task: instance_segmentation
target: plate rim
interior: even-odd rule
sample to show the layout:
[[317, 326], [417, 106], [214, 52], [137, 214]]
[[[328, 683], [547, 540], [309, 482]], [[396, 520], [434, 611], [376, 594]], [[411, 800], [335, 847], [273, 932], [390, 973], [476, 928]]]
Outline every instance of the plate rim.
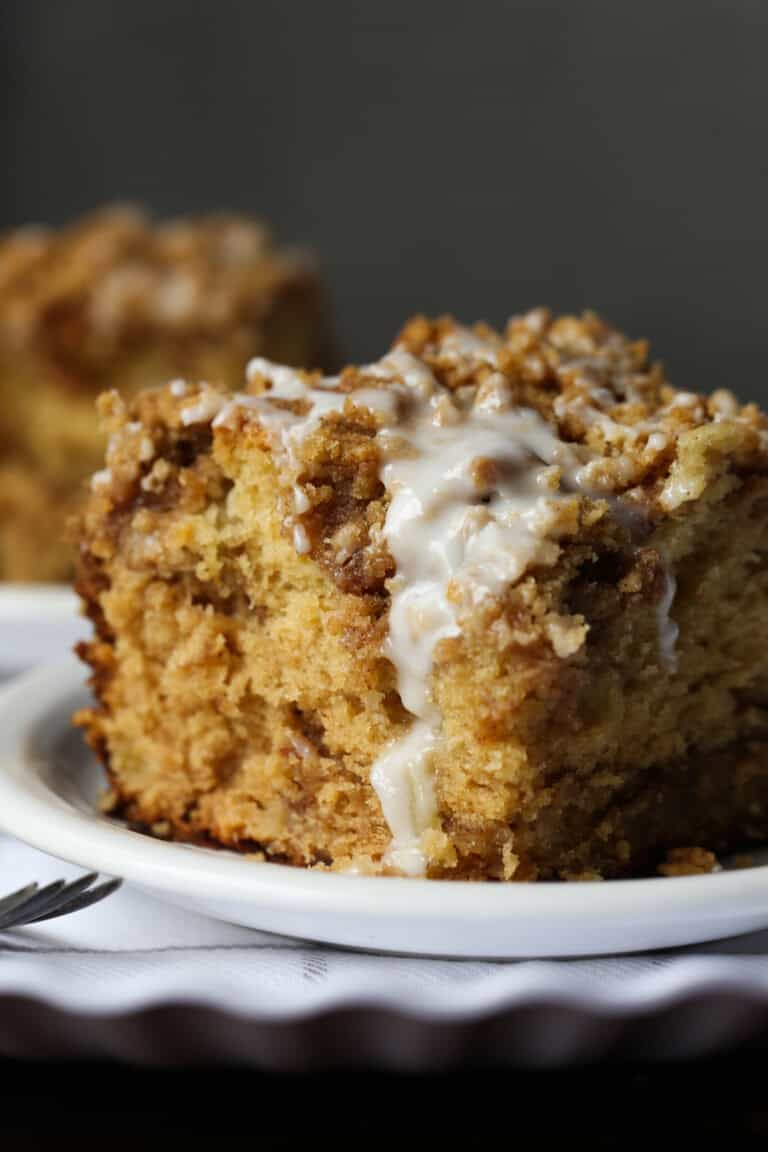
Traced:
[[0, 683], [12, 676], [55, 660], [61, 660], [76, 642], [89, 639], [92, 635], [92, 626], [84, 613], [81, 601], [71, 586], [64, 583], [25, 584], [0, 581]]
[[479, 882], [340, 874], [250, 859], [234, 853], [159, 840], [121, 825], [101, 813], [85, 814], [49, 786], [30, 762], [29, 740], [40, 720], [84, 691], [86, 672], [74, 658], [25, 673], [0, 688], [0, 828], [39, 849], [82, 866], [113, 874], [148, 888], [198, 899], [327, 914], [425, 923], [459, 918], [465, 925], [522, 916], [529, 925], [559, 917], [564, 926], [593, 921], [625, 920], [630, 907], [634, 919], [665, 920], [701, 912], [726, 919], [735, 899], [754, 908], [768, 908], [768, 864], [703, 876], [661, 877], [605, 881], [489, 884]]
[[74, 613], [76, 618], [80, 618], [81, 614], [78, 610], [81, 604], [80, 599], [71, 586], [65, 583], [24, 583], [0, 581], [0, 622], [12, 621], [33, 616], [38, 619], [65, 618], [70, 621]]

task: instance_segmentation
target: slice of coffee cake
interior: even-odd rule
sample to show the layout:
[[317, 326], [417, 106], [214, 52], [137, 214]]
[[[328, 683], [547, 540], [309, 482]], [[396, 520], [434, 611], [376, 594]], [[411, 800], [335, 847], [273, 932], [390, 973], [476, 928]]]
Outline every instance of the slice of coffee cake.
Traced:
[[764, 758], [768, 688], [768, 423], [724, 391], [708, 397], [672, 390], [642, 342], [629, 342], [594, 316], [556, 318], [539, 310], [511, 321], [505, 333], [416, 318], [382, 361], [325, 379], [253, 359], [241, 395], [178, 381], [125, 403], [110, 395], [101, 404], [111, 438], [106, 469], [97, 475], [82, 526], [79, 587], [98, 634], [82, 653], [91, 666], [98, 705], [79, 717], [110, 775], [114, 804], [126, 817], [170, 836], [265, 852], [297, 864], [439, 876], [526, 880], [635, 874], [652, 869], [665, 850], [695, 845], [720, 851], [768, 833], [768, 761]]

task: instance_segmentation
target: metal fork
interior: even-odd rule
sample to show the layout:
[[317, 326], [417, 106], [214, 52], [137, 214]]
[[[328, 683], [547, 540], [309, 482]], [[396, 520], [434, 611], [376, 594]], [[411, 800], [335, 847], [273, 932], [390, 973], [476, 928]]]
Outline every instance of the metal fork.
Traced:
[[119, 879], [113, 879], [92, 887], [99, 877], [97, 873], [90, 873], [72, 882], [58, 880], [41, 888], [37, 883], [32, 883], [0, 900], [0, 932], [9, 930], [51, 919], [84, 909], [104, 899], [118, 889], [123, 881]]

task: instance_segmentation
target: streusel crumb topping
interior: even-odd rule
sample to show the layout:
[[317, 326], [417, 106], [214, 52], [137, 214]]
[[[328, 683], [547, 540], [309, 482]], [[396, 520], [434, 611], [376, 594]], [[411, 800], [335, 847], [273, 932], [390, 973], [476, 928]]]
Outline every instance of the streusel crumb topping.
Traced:
[[89, 362], [99, 363], [150, 331], [180, 336], [226, 332], [239, 322], [253, 321], [268, 306], [275, 287], [283, 279], [309, 269], [307, 256], [275, 249], [268, 231], [260, 223], [232, 214], [154, 224], [138, 209], [126, 206], [103, 210], [61, 231], [33, 228], [18, 230], [0, 240], [0, 342], [13, 349], [42, 339], [87, 368]]

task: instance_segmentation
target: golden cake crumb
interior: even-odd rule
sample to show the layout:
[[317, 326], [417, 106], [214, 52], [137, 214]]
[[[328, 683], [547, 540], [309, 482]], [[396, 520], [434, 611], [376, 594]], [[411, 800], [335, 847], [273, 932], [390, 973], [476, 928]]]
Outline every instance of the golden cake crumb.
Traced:
[[657, 870], [660, 875], [671, 877], [676, 876], [683, 876], [712, 873], [720, 868], [719, 863], [714, 853], [699, 847], [669, 849], [664, 860], [659, 866]]
[[105, 788], [99, 795], [97, 799], [97, 806], [99, 811], [105, 814], [110, 814], [116, 810], [119, 806], [119, 794], [114, 788]]

